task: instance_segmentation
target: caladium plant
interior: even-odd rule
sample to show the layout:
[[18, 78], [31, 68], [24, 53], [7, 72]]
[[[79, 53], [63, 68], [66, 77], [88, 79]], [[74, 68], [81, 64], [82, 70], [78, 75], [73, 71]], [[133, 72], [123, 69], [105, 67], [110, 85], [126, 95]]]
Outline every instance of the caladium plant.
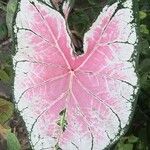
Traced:
[[67, 24], [68, 14], [70, 10], [68, 1], [65, 1], [61, 12], [54, 6], [52, 1], [32, 0], [20, 0], [15, 20], [14, 27], [16, 53], [13, 58], [15, 74], [14, 85], [14, 98], [17, 107], [25, 122], [33, 149], [38, 150], [51, 149], [74, 150], [101, 150], [110, 147], [120, 136], [124, 134], [131, 118], [135, 102], [134, 97], [137, 92], [137, 76], [135, 72], [135, 62], [133, 58], [136, 54], [137, 39], [135, 18], [134, 17], [133, 4], [132, 0], [118, 1], [104, 7], [97, 19], [85, 34], [83, 40], [83, 49], [84, 53], [80, 55], [76, 55], [75, 47], [72, 41], [71, 33]]

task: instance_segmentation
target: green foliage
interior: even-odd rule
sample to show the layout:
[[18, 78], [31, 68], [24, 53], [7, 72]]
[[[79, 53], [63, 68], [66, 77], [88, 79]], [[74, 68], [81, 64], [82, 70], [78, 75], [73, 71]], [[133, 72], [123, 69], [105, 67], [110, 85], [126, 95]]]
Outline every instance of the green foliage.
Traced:
[[5, 83], [10, 84], [11, 80], [11, 76], [12, 68], [11, 56], [10, 55], [6, 55], [5, 52], [1, 52], [0, 50], [0, 81], [3, 81]]
[[141, 24], [140, 27], [140, 32], [143, 34], [147, 34], [148, 36], [149, 32], [149, 29], [148, 31], [147, 25], [143, 24]]
[[94, 5], [98, 4], [97, 3], [97, 1], [95, 0], [88, 0], [89, 4]]
[[1, 80], [5, 82], [9, 82], [10, 81], [10, 77], [9, 76], [4, 70], [0, 70], [0, 80]]
[[0, 10], [3, 10], [5, 13], [6, 9], [6, 3], [2, 1], [0, 1]]
[[[73, 13], [70, 18], [70, 23], [72, 26], [73, 30], [75, 30], [79, 31], [80, 34], [81, 32], [80, 36], [82, 36], [88, 27], [89, 21], [89, 19], [87, 15], [84, 11], [80, 10], [76, 11], [76, 13]], [[74, 22], [74, 24], [71, 23]]]
[[0, 147], [1, 149], [4, 150], [7, 148], [7, 150], [21, 150], [21, 146], [15, 134], [11, 132], [11, 129], [7, 129], [0, 125], [0, 140], [1, 138]]
[[150, 57], [150, 50], [149, 41], [146, 39], [141, 39], [140, 46], [141, 44], [140, 53], [145, 57]]
[[101, 9], [100, 2], [97, 0], [88, 0], [88, 3], [84, 3], [86, 2], [82, 0], [82, 1], [78, 2], [80, 1], [75, 1], [75, 6], [74, 4], [73, 10], [70, 14], [69, 21], [69, 25], [71, 30], [73, 30], [77, 31], [80, 37], [83, 37], [85, 32], [87, 31], [98, 15]]
[[58, 127], [59, 125], [62, 130], [64, 132], [66, 128], [68, 123], [67, 124], [66, 115], [66, 109], [63, 110], [59, 113], [60, 117], [60, 118], [57, 123]]
[[10, 102], [9, 102], [6, 100], [0, 98], [0, 124], [4, 124], [12, 117], [14, 109], [13, 104]]
[[144, 92], [150, 93], [149, 91], [150, 91], [150, 60], [150, 20], [149, 22], [150, 18], [150, 1], [147, 0], [143, 1], [141, 0], [139, 4], [140, 4], [140, 9], [139, 13], [140, 21], [140, 31], [141, 35], [140, 40], [141, 40], [140, 59], [140, 63], [139, 72], [141, 79], [140, 77], [141, 88], [146, 91]]
[[133, 150], [134, 144], [138, 143], [138, 138], [133, 135], [132, 135], [125, 137], [121, 138], [117, 145], [116, 144], [115, 150]]
[[17, 5], [18, 0], [9, 0], [8, 5], [7, 3], [7, 8], [6, 21], [8, 29], [9, 36], [10, 35], [12, 35], [12, 26], [14, 15], [16, 11]]
[[147, 13], [143, 11], [139, 11], [139, 18], [142, 20], [146, 18], [147, 17]]
[[3, 22], [1, 23], [0, 21], [0, 40], [2, 40], [7, 37], [7, 27], [5, 22]]
[[13, 133], [9, 130], [7, 132], [7, 150], [21, 150], [21, 147], [19, 142], [15, 134]]
[[58, 143], [57, 143], [54, 148], [54, 150], [63, 150], [59, 147]]

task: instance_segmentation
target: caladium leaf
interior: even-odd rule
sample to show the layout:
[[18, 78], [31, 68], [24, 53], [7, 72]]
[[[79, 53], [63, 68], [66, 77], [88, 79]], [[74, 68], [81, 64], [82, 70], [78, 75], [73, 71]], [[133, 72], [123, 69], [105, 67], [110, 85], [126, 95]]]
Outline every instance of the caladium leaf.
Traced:
[[133, 13], [133, 5], [132, 0], [128, 0], [124, 2], [117, 2], [109, 6], [105, 6], [103, 10], [88, 32], [84, 35], [84, 54], [77, 56], [73, 53], [72, 42], [67, 29], [65, 20], [60, 13], [44, 3], [37, 0], [21, 0], [19, 6], [15, 21], [14, 29], [16, 40], [16, 53], [13, 58], [15, 74], [14, 87], [14, 95], [16, 104], [26, 124], [33, 149], [38, 150], [48, 149], [79, 150], [92, 150], [103, 149], [110, 146], [113, 143], [124, 133], [131, 117], [134, 106], [134, 95], [137, 91], [137, 78], [134, 67], [134, 62], [131, 58], [132, 54], [136, 55], [135, 48], [137, 43], [136, 26]]

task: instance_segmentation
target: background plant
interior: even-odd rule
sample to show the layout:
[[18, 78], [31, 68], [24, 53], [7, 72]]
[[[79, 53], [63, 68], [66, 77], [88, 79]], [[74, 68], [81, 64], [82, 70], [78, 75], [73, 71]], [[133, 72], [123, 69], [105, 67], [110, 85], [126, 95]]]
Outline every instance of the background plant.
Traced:
[[[11, 55], [12, 51], [12, 38], [11, 40], [12, 32], [12, 22], [17, 4], [17, 0], [10, 0], [9, 2], [6, 0], [0, 0], [0, 140], [0, 148], [11, 150], [20, 150], [18, 149], [26, 150], [30, 150], [29, 142], [27, 137], [27, 133], [23, 122], [21, 118], [15, 110], [12, 102], [13, 100], [13, 89], [12, 87], [13, 79]], [[150, 149], [150, 86], [150, 0], [138, 0], [139, 13], [139, 22], [140, 36], [139, 41], [140, 45], [139, 52], [139, 66], [137, 70], [139, 74], [140, 87], [137, 105], [135, 109], [134, 117], [127, 134], [122, 137], [112, 148], [112, 150], [146, 150]], [[82, 39], [84, 34], [88, 29], [96, 18], [100, 11], [103, 7], [108, 1], [104, 0], [79, 0], [81, 1], [76, 0], [74, 7], [69, 17], [69, 24], [70, 28], [78, 34], [79, 38]], [[17, 141], [16, 135], [19, 139]]]

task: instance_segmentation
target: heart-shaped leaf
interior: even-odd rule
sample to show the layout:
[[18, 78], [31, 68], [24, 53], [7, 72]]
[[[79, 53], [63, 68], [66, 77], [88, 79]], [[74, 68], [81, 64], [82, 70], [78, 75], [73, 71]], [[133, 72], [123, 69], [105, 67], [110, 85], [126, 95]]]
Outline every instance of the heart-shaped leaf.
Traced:
[[137, 78], [134, 67], [135, 63], [131, 58], [133, 53], [136, 57], [135, 49], [137, 44], [136, 27], [134, 17], [132, 0], [117, 2], [111, 5], [106, 6], [96, 20], [88, 32], [84, 35], [84, 54], [77, 56], [74, 49], [65, 20], [61, 14], [52, 7], [39, 0], [21, 0], [18, 9], [15, 22], [14, 29], [16, 40], [16, 53], [13, 59], [15, 72], [14, 89], [14, 95], [16, 104], [26, 124], [33, 149], [37, 150], [58, 148], [59, 149], [68, 150], [81, 149], [79, 150], [103, 149], [109, 146], [117, 140], [120, 136], [124, 134], [134, 108], [134, 95], [136, 94]]

